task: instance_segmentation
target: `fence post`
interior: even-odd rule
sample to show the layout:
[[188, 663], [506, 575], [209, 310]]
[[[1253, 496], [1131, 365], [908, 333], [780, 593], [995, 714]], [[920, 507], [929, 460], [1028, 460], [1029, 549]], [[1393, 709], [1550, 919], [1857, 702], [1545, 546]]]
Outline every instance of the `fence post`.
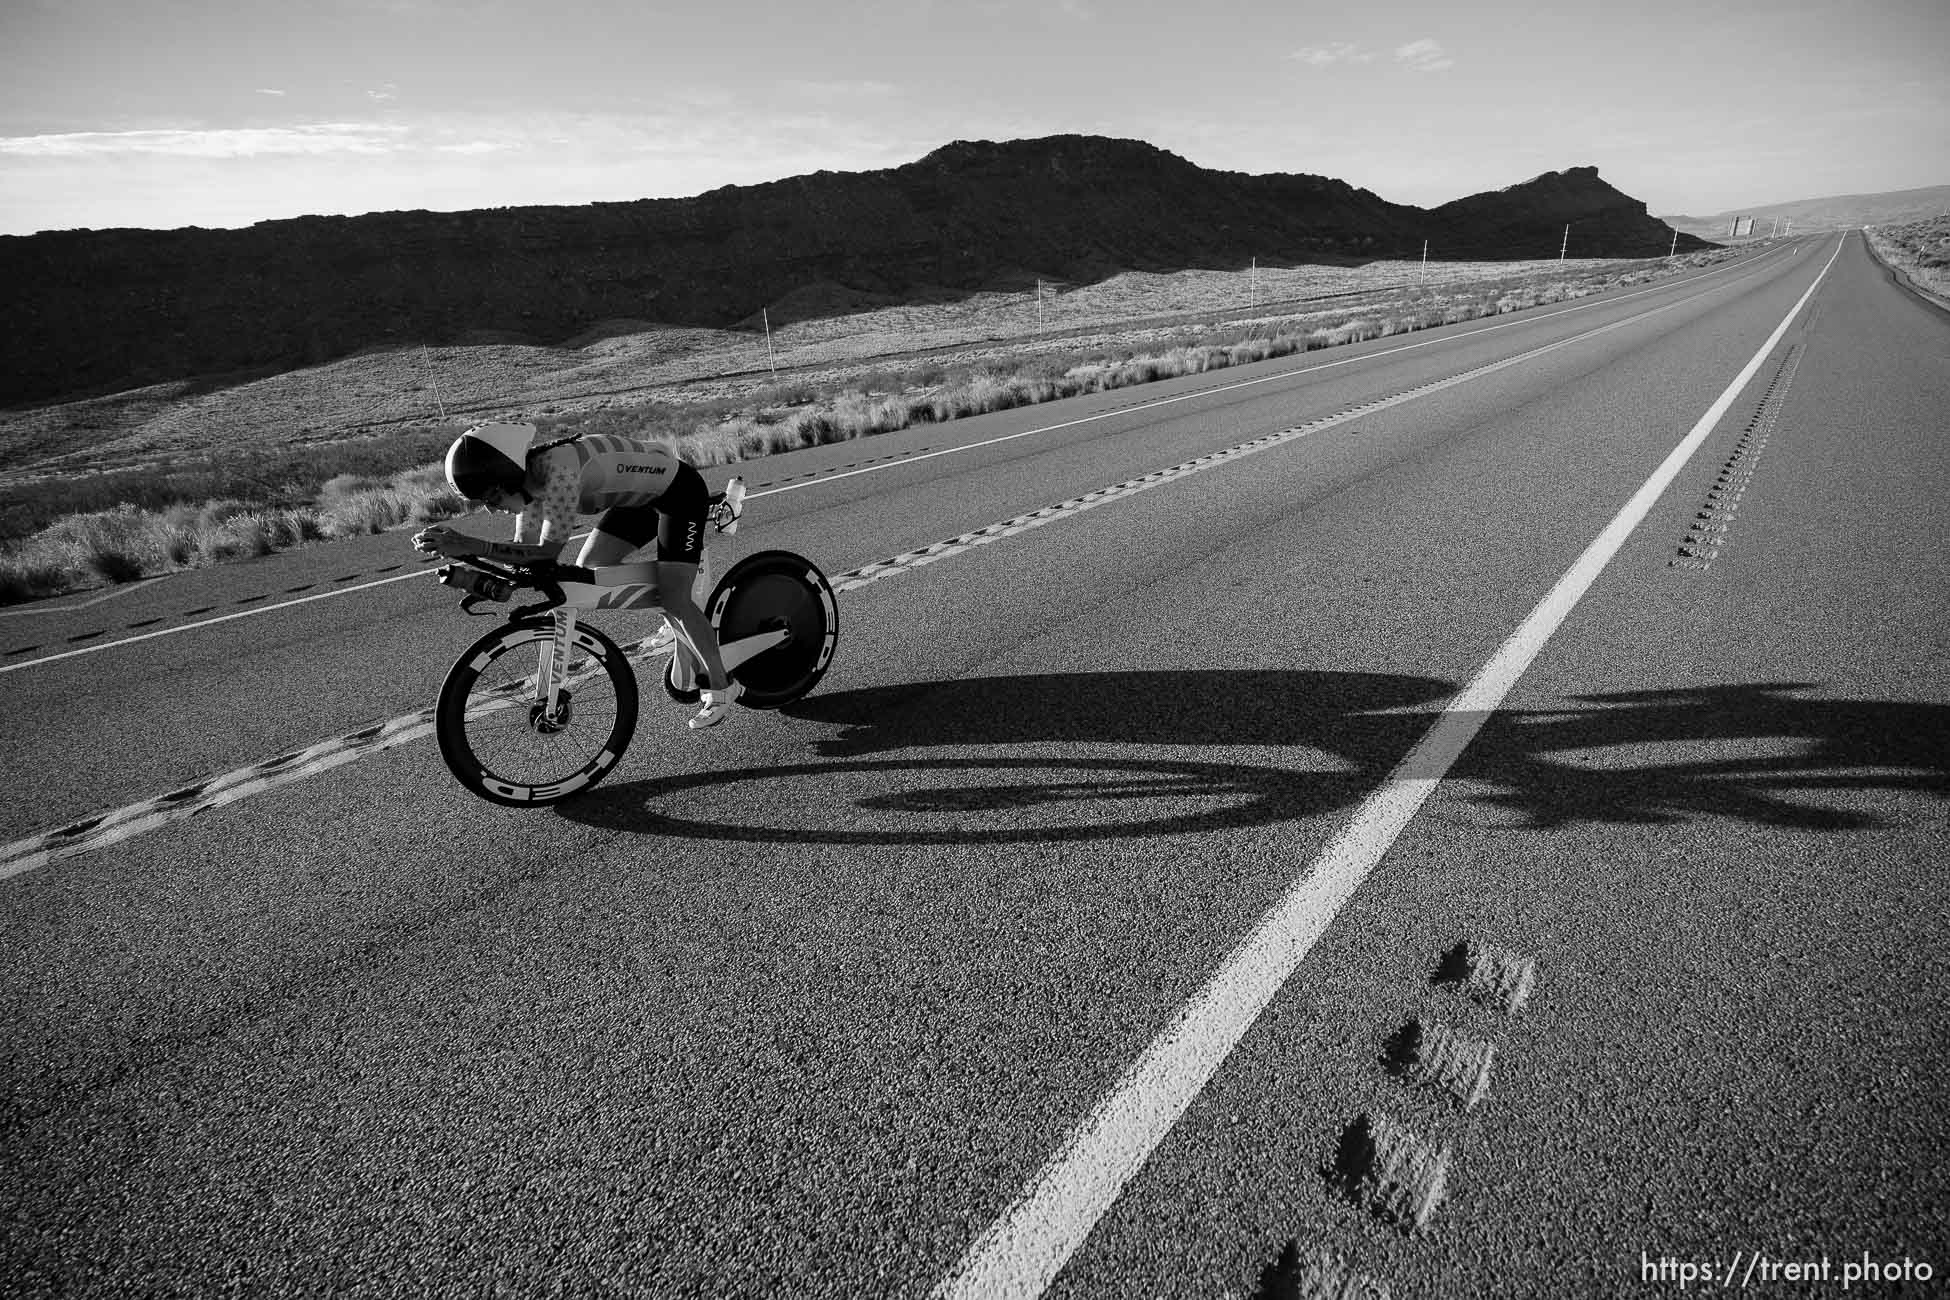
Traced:
[[429, 384], [433, 391], [436, 398], [436, 403], [440, 419], [445, 422], [444, 404], [437, 382], [437, 374], [434, 370], [427, 346], [423, 342], [423, 359], [428, 366]]

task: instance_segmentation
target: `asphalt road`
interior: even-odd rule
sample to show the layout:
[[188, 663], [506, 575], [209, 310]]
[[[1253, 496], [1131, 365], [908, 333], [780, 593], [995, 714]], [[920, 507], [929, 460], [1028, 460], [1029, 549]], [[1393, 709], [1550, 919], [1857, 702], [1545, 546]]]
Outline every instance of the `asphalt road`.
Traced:
[[[1856, 1283], [1850, 1293], [1927, 1294], [1950, 1266], [1945, 828], [1950, 568], [1950, 319], [1897, 288], [1852, 234], [1806, 240], [1731, 268], [1537, 311], [756, 462], [747, 526], [715, 559], [786, 546], [837, 576], [1066, 501], [1038, 526], [895, 568], [843, 596], [836, 666], [805, 701], [693, 735], [651, 685], [635, 745], [603, 787], [555, 811], [505, 811], [467, 797], [424, 738], [379, 747], [373, 727], [426, 709], [452, 656], [487, 624], [457, 616], [398, 534], [193, 574], [0, 619], [0, 689], [11, 721], [0, 877], [2, 1289], [16, 1295], [896, 1295], [948, 1291], [1094, 1296], [1324, 1295], [1364, 1277], [1397, 1296], [1679, 1294], [1682, 1266], [1784, 1294], [1836, 1294], [1846, 1264], [1909, 1262], [1909, 1284]], [[1350, 837], [1373, 850], [1346, 897], [1320, 912], [1201, 1070], [1135, 1068], [1186, 1041], [1272, 910], [1307, 891]], [[104, 845], [28, 859], [43, 834], [274, 759], [357, 734], [337, 765]], [[1686, 438], [1702, 439], [1495, 699], [1477, 686], [1547, 595]], [[1290, 434], [1110, 499], [1087, 494], [1286, 431]], [[1402, 790], [1421, 800], [1386, 837], [1364, 830]], [[1826, 1283], [1787, 1281], [1778, 1265], [1828, 1257]], [[1435, 762], [1423, 738], [1462, 727], [1467, 744]]]

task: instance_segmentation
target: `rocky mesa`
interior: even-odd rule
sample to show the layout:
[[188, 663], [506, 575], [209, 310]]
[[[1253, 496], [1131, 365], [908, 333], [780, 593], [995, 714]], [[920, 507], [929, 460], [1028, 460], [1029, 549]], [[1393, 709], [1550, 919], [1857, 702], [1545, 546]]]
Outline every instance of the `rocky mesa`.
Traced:
[[[7, 284], [11, 318], [0, 348], [0, 402], [18, 404], [165, 380], [307, 364], [390, 342], [461, 342], [490, 333], [558, 344], [600, 321], [624, 318], [674, 324], [736, 326], [812, 284], [871, 300], [949, 295], [1049, 278], [1085, 282], [1122, 270], [1241, 267], [1248, 261], [1346, 261], [1419, 255], [1426, 238], [1432, 258], [1511, 259], [1556, 256], [1568, 222], [1576, 256], [1663, 256], [1673, 231], [1583, 166], [1428, 210], [1391, 203], [1337, 179], [1301, 174], [1252, 175], [1206, 169], [1141, 141], [1062, 136], [1009, 142], [954, 142], [907, 166], [861, 173], [819, 173], [677, 199], [440, 213], [413, 211], [269, 221], [241, 230], [80, 230], [0, 238], [0, 282]], [[1710, 246], [1682, 234], [1682, 250]]]

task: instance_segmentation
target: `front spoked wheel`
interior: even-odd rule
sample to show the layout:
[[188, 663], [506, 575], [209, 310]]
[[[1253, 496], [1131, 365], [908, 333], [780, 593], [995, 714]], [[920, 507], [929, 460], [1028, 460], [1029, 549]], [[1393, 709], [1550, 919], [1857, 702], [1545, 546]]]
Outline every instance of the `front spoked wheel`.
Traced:
[[600, 631], [580, 624], [575, 628], [567, 673], [552, 712], [537, 693], [543, 656], [552, 652], [552, 626], [546, 622], [509, 624], [487, 634], [466, 650], [447, 675], [435, 711], [435, 731], [444, 761], [464, 786], [482, 798], [503, 805], [526, 807], [557, 802], [593, 785], [619, 763], [632, 737], [638, 713], [638, 690], [633, 670], [620, 648]]

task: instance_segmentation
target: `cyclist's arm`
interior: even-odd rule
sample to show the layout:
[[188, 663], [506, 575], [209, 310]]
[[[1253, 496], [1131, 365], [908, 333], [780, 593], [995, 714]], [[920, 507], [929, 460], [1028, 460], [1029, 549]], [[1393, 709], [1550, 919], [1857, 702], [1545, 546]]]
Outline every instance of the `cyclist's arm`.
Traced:
[[548, 453], [542, 481], [522, 511], [517, 515], [513, 541], [505, 543], [491, 543], [487, 558], [523, 562], [558, 559], [573, 528], [580, 496], [580, 460], [565, 446]]
[[485, 541], [478, 553], [487, 560], [515, 564], [530, 564], [557, 559], [563, 549], [562, 543], [525, 544], [518, 542], [505, 542]]

